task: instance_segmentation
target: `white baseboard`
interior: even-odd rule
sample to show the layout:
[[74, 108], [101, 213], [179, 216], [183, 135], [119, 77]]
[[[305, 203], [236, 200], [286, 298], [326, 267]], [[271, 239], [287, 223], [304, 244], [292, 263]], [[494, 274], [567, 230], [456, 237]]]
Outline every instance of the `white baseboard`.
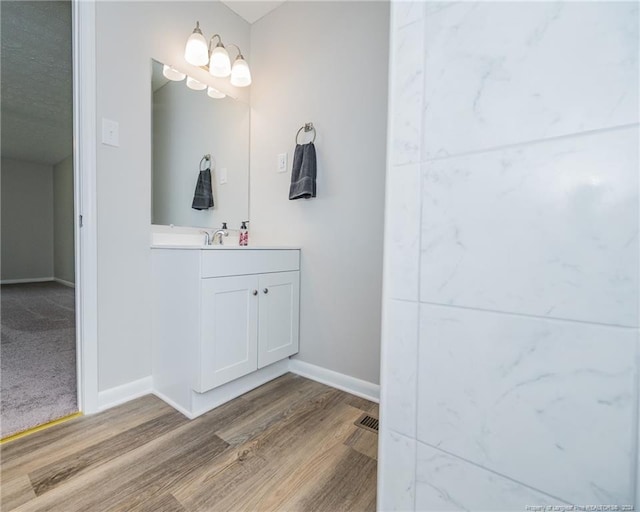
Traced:
[[289, 359], [289, 371], [296, 374], [360, 397], [374, 402], [379, 403], [380, 395], [380, 386], [363, 380], [340, 373], [296, 359]]
[[[340, 373], [296, 359], [290, 359], [286, 366], [287, 360], [281, 361], [282, 365], [275, 364], [268, 368], [271, 374], [265, 376], [257, 375], [252, 378], [261, 378], [261, 382], [253, 382], [246, 389], [232, 390], [228, 392], [229, 396], [225, 396], [218, 402], [223, 403], [278, 376], [283, 374], [287, 371], [307, 378], [374, 402], [379, 403], [380, 386], [363, 380]], [[202, 404], [195, 413], [191, 413], [161, 393], [154, 389], [152, 376], [144, 378], [119, 386], [102, 391], [98, 393], [98, 411], [103, 411], [148, 394], [154, 394], [189, 418], [194, 418], [220, 403]], [[235, 381], [236, 386], [242, 384]]]
[[0, 284], [17, 284], [32, 283], [49, 282], [54, 281], [54, 277], [48, 277], [44, 278], [34, 278], [16, 279], [0, 280]]
[[153, 389], [152, 394], [160, 399], [181, 413], [190, 420], [195, 418], [197, 415], [192, 414], [186, 409], [162, 393], [155, 389]]
[[193, 417], [197, 417], [270, 381], [289, 372], [289, 361], [285, 359], [269, 365], [242, 377], [204, 393], [191, 392]]
[[152, 377], [150, 376], [119, 386], [98, 392], [98, 411], [102, 411], [124, 403], [139, 397], [144, 396], [153, 392], [152, 387]]
[[57, 278], [54, 278], [53, 280], [58, 283], [68, 287], [75, 288], [75, 283]]

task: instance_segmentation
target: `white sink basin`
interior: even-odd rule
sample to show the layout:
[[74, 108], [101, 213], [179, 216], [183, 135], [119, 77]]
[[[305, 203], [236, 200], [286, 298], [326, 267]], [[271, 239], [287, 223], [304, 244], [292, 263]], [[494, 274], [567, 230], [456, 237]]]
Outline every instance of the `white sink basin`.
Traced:
[[203, 234], [185, 234], [163, 233], [153, 233], [152, 238], [152, 245], [174, 245], [197, 246], [203, 246], [205, 235]]

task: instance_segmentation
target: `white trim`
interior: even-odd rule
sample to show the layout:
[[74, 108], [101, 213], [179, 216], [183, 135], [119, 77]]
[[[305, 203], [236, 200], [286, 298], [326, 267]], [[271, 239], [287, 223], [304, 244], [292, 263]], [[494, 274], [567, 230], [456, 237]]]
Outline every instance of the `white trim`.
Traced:
[[[72, 0], [73, 34], [73, 97], [74, 177], [75, 229], [76, 325], [78, 403], [79, 410], [87, 414], [98, 411], [98, 352], [97, 329], [97, 254], [96, 213], [97, 115], [96, 69], [95, 0]], [[79, 215], [83, 218], [83, 227], [79, 228]]]
[[241, 377], [204, 393], [190, 392], [191, 397], [190, 401], [192, 412], [188, 410], [185, 406], [181, 405], [158, 390], [154, 387], [152, 393], [169, 405], [180, 412], [189, 419], [194, 419], [236, 398], [273, 380], [289, 372], [289, 363], [286, 359], [277, 362]]
[[53, 278], [53, 282], [54, 281], [60, 284], [68, 287], [75, 288], [75, 283], [57, 278]]
[[296, 374], [374, 402], [379, 402], [380, 387], [375, 384], [314, 365], [295, 359], [280, 361], [222, 386], [204, 394], [192, 392], [193, 408], [193, 413], [161, 392], [155, 389], [152, 376], [148, 376], [138, 380], [99, 392], [97, 411], [103, 411], [129, 401], [149, 394], [153, 394], [181, 413], [189, 419], [193, 419], [223, 404], [288, 372]]
[[55, 279], [52, 277], [47, 277], [45, 278], [32, 278], [16, 279], [0, 280], [0, 284], [4, 285], [7, 284], [21, 284], [32, 283], [49, 282], [53, 282]]
[[296, 374], [360, 397], [374, 402], [379, 403], [380, 391], [380, 386], [357, 378], [340, 373], [296, 359], [290, 359], [289, 364], [289, 371]]
[[162, 393], [155, 389], [153, 389], [152, 394], [163, 401], [170, 406], [178, 411], [190, 420], [195, 419], [197, 415], [191, 413], [186, 409]]
[[63, 285], [68, 287], [75, 288], [75, 283], [57, 278], [53, 277], [47, 277], [43, 278], [33, 278], [15, 279], [1, 280], [0, 284], [4, 285], [13, 284], [41, 283], [42, 282], [56, 282]]
[[146, 395], [153, 393], [153, 381], [150, 375], [141, 379], [99, 392], [98, 395], [98, 411], [102, 411]]
[[191, 392], [191, 401], [193, 413], [193, 417], [199, 416], [209, 411], [218, 407], [227, 402], [263, 385], [272, 380], [285, 374], [289, 371], [289, 361], [284, 359], [248, 374], [238, 379], [233, 380], [223, 385], [204, 393]]
[[[640, 511], [640, 396], [637, 396], [634, 405], [635, 409], [634, 422], [634, 426], [636, 433], [635, 440], [635, 455], [636, 459], [633, 469], [635, 473], [635, 479], [636, 483], [635, 488], [635, 507], [633, 510]], [[636, 335], [636, 389], [640, 389], [640, 341]]]

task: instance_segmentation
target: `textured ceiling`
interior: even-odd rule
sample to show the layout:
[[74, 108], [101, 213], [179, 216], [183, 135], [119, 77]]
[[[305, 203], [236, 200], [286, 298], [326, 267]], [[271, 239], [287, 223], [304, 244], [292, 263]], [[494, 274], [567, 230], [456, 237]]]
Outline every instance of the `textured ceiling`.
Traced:
[[72, 154], [72, 82], [71, 3], [67, 1], [1, 1], [0, 6], [1, 26], [1, 153], [3, 157], [54, 165]]
[[250, 23], [253, 23], [261, 18], [282, 4], [284, 0], [277, 1], [275, 0], [222, 0], [223, 3], [243, 18]]

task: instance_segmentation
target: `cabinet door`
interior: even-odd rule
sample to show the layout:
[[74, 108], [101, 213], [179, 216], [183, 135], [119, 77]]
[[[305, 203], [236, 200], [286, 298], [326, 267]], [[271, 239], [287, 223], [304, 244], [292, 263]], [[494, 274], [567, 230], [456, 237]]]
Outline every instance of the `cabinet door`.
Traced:
[[298, 352], [299, 340], [299, 271], [264, 274], [259, 276], [259, 293], [260, 297], [259, 308], [258, 356], [258, 367], [261, 368]]
[[201, 283], [201, 313], [200, 358], [198, 362], [198, 376], [195, 387], [196, 391], [203, 392], [257, 370], [257, 328], [259, 295], [253, 293], [257, 290], [258, 280], [257, 276], [230, 277], [203, 279]]

